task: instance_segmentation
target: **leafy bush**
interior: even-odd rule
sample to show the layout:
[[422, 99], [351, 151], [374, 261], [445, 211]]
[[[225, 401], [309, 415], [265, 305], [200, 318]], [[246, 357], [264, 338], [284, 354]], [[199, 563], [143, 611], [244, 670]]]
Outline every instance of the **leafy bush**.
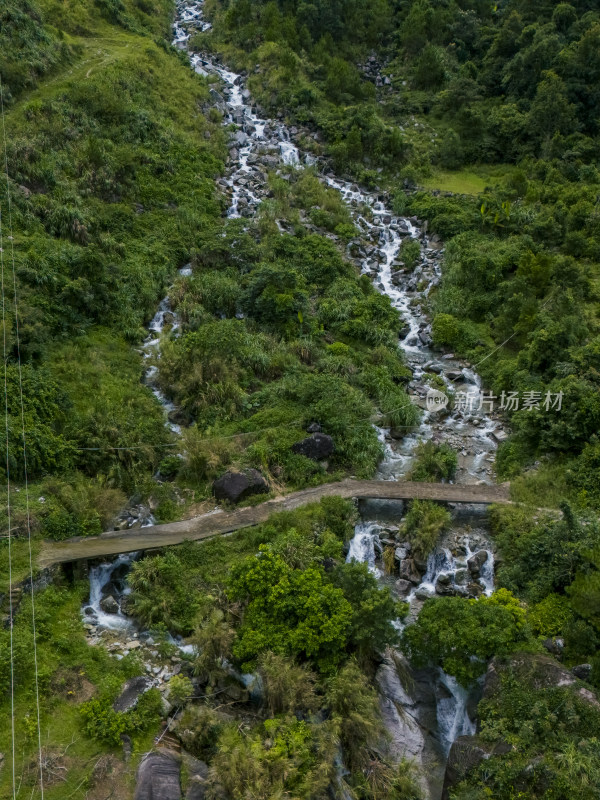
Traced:
[[402, 646], [416, 665], [435, 664], [454, 677], [464, 686], [468, 686], [486, 671], [488, 660], [496, 655], [503, 655], [521, 647], [527, 641], [529, 633], [526, 624], [526, 611], [508, 590], [500, 589], [491, 596], [472, 600], [456, 597], [431, 598], [426, 601], [416, 623], [407, 627], [402, 634]]
[[158, 724], [161, 714], [161, 695], [157, 689], [151, 689], [140, 696], [135, 707], [124, 713], [113, 711], [111, 700], [101, 699], [91, 699], [79, 707], [85, 732], [90, 738], [116, 746], [121, 744], [121, 737], [124, 733], [129, 735], [146, 730]]
[[271, 652], [264, 652], [259, 661], [259, 671], [262, 681], [265, 700], [271, 716], [283, 713], [295, 713], [300, 709], [308, 711], [315, 711], [319, 702], [315, 692], [316, 677], [307, 666], [298, 665], [286, 658]]
[[410, 238], [405, 238], [402, 243], [399, 252], [399, 257], [409, 269], [413, 269], [417, 264], [421, 256], [421, 247], [418, 240]]
[[431, 441], [420, 442], [416, 450], [415, 458], [410, 474], [410, 479], [416, 481], [424, 481], [431, 482], [448, 481], [453, 479], [457, 468], [457, 453], [446, 443], [437, 445]]
[[291, 569], [280, 556], [274, 555], [269, 548], [262, 545], [259, 556], [254, 556], [233, 569], [229, 585], [230, 599], [244, 602], [246, 606], [243, 622], [233, 649], [235, 657], [243, 663], [245, 670], [250, 669], [254, 660], [264, 651], [269, 650], [281, 655], [298, 656], [312, 661], [322, 671], [331, 671], [343, 657], [352, 618], [352, 608], [341, 590], [331, 585], [314, 565], [300, 571]]
[[444, 507], [432, 501], [413, 500], [405, 519], [406, 531], [412, 546], [414, 554], [424, 560], [434, 549], [442, 532], [450, 523], [451, 515]]
[[194, 693], [194, 687], [190, 679], [183, 675], [174, 675], [169, 682], [168, 701], [177, 708], [183, 708], [190, 700]]

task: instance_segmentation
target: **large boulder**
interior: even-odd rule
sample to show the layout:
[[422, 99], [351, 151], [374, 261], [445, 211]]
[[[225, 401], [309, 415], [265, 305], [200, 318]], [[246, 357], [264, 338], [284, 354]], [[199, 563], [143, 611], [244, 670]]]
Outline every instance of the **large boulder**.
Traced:
[[331, 436], [319, 432], [315, 432], [308, 437], [292, 445], [292, 452], [299, 454], [316, 461], [326, 460], [334, 451], [334, 442]]
[[148, 676], [138, 676], [128, 680], [123, 686], [121, 693], [117, 699], [113, 702], [113, 709], [118, 712], [124, 713], [135, 707], [140, 696], [149, 690], [153, 686], [153, 682]]
[[[484, 700], [494, 700], [502, 705], [504, 692], [507, 686], [506, 677], [511, 676], [521, 686], [537, 692], [548, 690], [562, 689], [570, 695], [596, 709], [600, 709], [600, 704], [593, 691], [580, 684], [576, 677], [567, 669], [548, 654], [520, 652], [504, 657], [496, 657], [489, 663], [484, 682], [483, 695]], [[504, 740], [489, 742], [475, 735], [459, 737], [453, 744], [449, 754], [446, 770], [442, 800], [448, 800], [452, 795], [452, 789], [483, 761], [493, 757], [504, 756], [513, 750]], [[534, 762], [530, 762], [525, 771], [530, 770]]]
[[110, 595], [100, 600], [100, 607], [102, 611], [108, 614], [117, 614], [119, 610], [119, 606], [118, 603], [112, 595]]
[[486, 741], [475, 735], [459, 736], [453, 743], [449, 752], [444, 781], [442, 800], [449, 800], [451, 788], [462, 780], [467, 774], [471, 770], [484, 760], [496, 755], [505, 754], [511, 750], [511, 746], [504, 741], [492, 742]]
[[400, 562], [399, 571], [399, 577], [405, 580], [409, 581], [413, 584], [417, 585], [421, 583], [421, 574], [418, 570], [413, 559], [411, 558], [405, 558]]
[[158, 752], [151, 752], [142, 760], [138, 769], [137, 782], [134, 796], [134, 800], [183, 800], [180, 781], [180, 762], [176, 755], [165, 749]]
[[589, 681], [591, 675], [592, 669], [592, 665], [588, 663], [585, 663], [574, 666], [571, 670], [571, 673], [577, 678], [585, 681]]
[[501, 691], [502, 683], [502, 675], [509, 672], [514, 674], [519, 681], [528, 685], [534, 690], [563, 688], [572, 686], [576, 683], [576, 679], [570, 671], [549, 655], [534, 653], [517, 653], [506, 658], [495, 657], [490, 663], [485, 676], [483, 694], [484, 698], [490, 698]]
[[185, 800], [205, 800], [208, 786], [208, 777], [209, 771], [206, 763], [195, 758], [184, 751], [182, 753], [182, 761], [188, 777]]
[[268, 483], [260, 473], [254, 469], [248, 469], [240, 472], [234, 471], [229, 471], [220, 476], [213, 484], [213, 493], [218, 500], [225, 500], [234, 503], [236, 503], [252, 495], [268, 493], [269, 489]]
[[488, 559], [488, 553], [484, 550], [479, 550], [468, 559], [467, 564], [469, 570], [471, 574], [474, 578], [478, 578], [482, 567]]
[[407, 759], [417, 766], [417, 776], [423, 796], [428, 798], [439, 797], [444, 775], [444, 766], [434, 732], [437, 728], [437, 707], [431, 670], [414, 670], [402, 654], [388, 649], [377, 671], [375, 679], [379, 692], [379, 700], [382, 717], [388, 736], [385, 748], [390, 762], [397, 764]]

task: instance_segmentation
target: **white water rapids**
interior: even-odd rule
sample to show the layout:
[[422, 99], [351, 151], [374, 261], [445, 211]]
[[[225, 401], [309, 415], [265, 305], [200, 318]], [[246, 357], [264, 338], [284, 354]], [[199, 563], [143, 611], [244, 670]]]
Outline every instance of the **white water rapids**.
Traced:
[[[212, 102], [223, 112], [223, 125], [238, 128], [231, 141], [229, 171], [222, 184], [230, 196], [228, 218], [253, 217], [266, 194], [266, 170], [313, 169], [330, 188], [340, 192], [349, 209], [358, 232], [346, 253], [396, 308], [405, 323], [399, 344], [414, 375], [407, 388], [423, 411], [421, 423], [413, 430], [376, 429], [385, 453], [376, 477], [393, 481], [409, 472], [418, 443], [427, 439], [447, 443], [460, 453], [457, 481], [467, 483], [490, 482], [499, 422], [487, 415], [458, 410], [442, 413], [426, 410], [424, 401], [433, 375], [450, 391], [474, 391], [481, 389], [481, 380], [471, 367], [450, 354], [442, 355], [431, 348], [431, 326], [426, 314], [428, 293], [440, 281], [440, 245], [419, 228], [416, 218], [402, 218], [386, 206], [387, 198], [378, 191], [370, 192], [335, 176], [323, 161], [297, 147], [296, 134], [281, 121], [262, 119], [245, 86], [245, 78], [227, 69], [212, 56], [188, 51], [192, 67], [201, 75], [219, 77], [221, 86], [211, 89]], [[406, 598], [416, 609], [424, 596], [461, 590], [461, 577], [469, 573], [468, 560], [484, 550], [487, 555], [476, 578], [487, 595], [493, 591], [493, 556], [487, 542], [479, 534], [472, 548], [469, 535], [458, 548], [443, 544], [430, 555], [420, 583], [414, 583]], [[144, 378], [165, 410], [167, 423], [175, 435], [180, 433], [175, 407], [156, 384], [161, 337], [178, 334], [179, 320], [165, 297], [149, 326], [149, 333], [142, 350], [148, 365]], [[445, 754], [457, 736], [475, 731], [467, 712], [467, 693], [449, 676], [441, 673], [438, 680], [437, 722], [439, 743]], [[90, 573], [90, 598], [87, 615], [101, 627], [120, 628], [128, 624], [123, 614], [106, 614], [100, 607], [104, 587], [110, 583], [114, 572], [125, 564], [122, 556], [113, 563], [94, 567]], [[366, 562], [377, 577], [385, 579], [378, 563], [382, 550], [380, 523], [373, 520], [361, 521], [349, 546], [348, 558]], [[191, 34], [211, 28], [203, 16], [203, 1], [178, 3], [173, 45], [187, 50]], [[414, 270], [407, 270], [401, 260], [401, 245], [407, 238], [420, 242], [420, 258]], [[189, 264], [179, 271], [183, 277], [193, 273]]]

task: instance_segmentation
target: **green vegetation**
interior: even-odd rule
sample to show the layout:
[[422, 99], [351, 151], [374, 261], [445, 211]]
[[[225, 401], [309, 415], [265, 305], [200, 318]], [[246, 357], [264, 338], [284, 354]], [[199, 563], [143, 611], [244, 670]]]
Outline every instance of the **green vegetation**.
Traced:
[[[377, 695], [371, 679], [378, 654], [398, 638], [393, 622], [402, 611], [362, 563], [345, 564], [341, 554], [343, 541], [351, 535], [356, 516], [352, 504], [334, 497], [298, 511], [276, 515], [265, 525], [201, 544], [194, 542], [135, 563], [131, 579], [134, 610], [151, 629], [154, 647], [169, 661], [176, 651], [166, 638], [167, 629], [189, 633], [198, 650], [194, 657], [176, 658], [182, 672], [169, 679], [168, 704], [184, 713], [174, 732], [189, 752], [210, 764], [211, 787], [227, 789], [230, 796], [244, 798], [249, 785], [269, 797], [285, 791], [304, 798], [325, 798], [340, 779], [363, 800], [419, 800], [410, 764], [392, 765], [386, 760], [385, 736]], [[157, 688], [143, 693], [134, 708], [120, 713], [112, 707], [124, 680], [144, 673], [147, 654], [135, 649], [119, 661], [102, 646], [89, 647], [78, 611], [87, 594], [87, 583], [68, 588], [57, 584], [37, 595], [38, 648], [43, 732], [50, 731], [44, 742], [44, 758], [57, 758], [68, 779], [48, 786], [48, 797], [57, 800], [66, 789], [83, 782], [92, 789], [96, 784], [95, 764], [99, 758], [119, 758], [124, 736], [132, 738], [133, 768], [114, 779], [125, 797], [133, 793], [129, 784], [141, 755], [148, 750], [166, 712]], [[25, 786], [35, 792], [36, 772], [31, 616], [28, 599], [23, 601], [14, 632], [18, 769], [23, 769]], [[8, 717], [10, 671], [7, 630], [0, 641], [0, 683], [3, 713]], [[262, 696], [257, 707], [239, 687], [239, 671], [252, 667], [261, 676]], [[7, 769], [0, 774], [0, 792], [4, 797], [12, 779]], [[348, 771], [339, 776], [336, 765], [340, 742]], [[224, 702], [223, 691], [238, 686], [233, 702]], [[7, 726], [0, 743], [10, 753], [10, 730]], [[65, 746], [69, 747], [69, 761], [60, 760]]]
[[[142, 672], [144, 666], [132, 655], [118, 661], [110, 656], [104, 647], [89, 647], [80, 618], [81, 603], [87, 598], [88, 587], [86, 583], [69, 588], [59, 583], [36, 594], [36, 613], [39, 675], [44, 754], [50, 764], [54, 763], [65, 776], [59, 782], [49, 781], [44, 794], [53, 800], [59, 800], [84, 780], [93, 785], [92, 769], [99, 756], [110, 751], [110, 745], [101, 747], [81, 731], [83, 709], [91, 734], [105, 741], [110, 738], [120, 743], [117, 733], [123, 727], [132, 737], [135, 756], [148, 747], [146, 726], [156, 729], [157, 720], [156, 696], [150, 695], [137, 712], [115, 719], [111, 704], [118, 694], [123, 681]], [[36, 771], [37, 733], [34, 688], [30, 599], [26, 596], [21, 602], [13, 632], [15, 660], [15, 712], [17, 769], [29, 794], [34, 790], [38, 775]], [[0, 648], [0, 685], [2, 689], [1, 710], [3, 719], [10, 720], [10, 668], [8, 630], [3, 630]], [[0, 797], [12, 796], [12, 769], [3, 769], [0, 775]], [[6, 723], [0, 736], [0, 747], [10, 760], [11, 750], [11, 725]], [[64, 748], [68, 749], [69, 760], [64, 759]]]
[[527, 640], [526, 613], [517, 600], [507, 589], [500, 589], [489, 597], [482, 596], [476, 600], [467, 600], [457, 597], [432, 598], [426, 601], [416, 623], [406, 628], [402, 640], [403, 647], [416, 664], [423, 666], [433, 663], [440, 666], [467, 688], [477, 678], [486, 672], [488, 660], [495, 655], [503, 655], [521, 648]]
[[435, 549], [442, 531], [448, 527], [452, 516], [445, 507], [432, 501], [422, 500], [413, 500], [404, 520], [406, 531], [414, 552], [418, 558], [426, 560], [428, 555]]
[[515, 791], [523, 797], [549, 797], [566, 800], [574, 795], [590, 800], [597, 795], [599, 786], [597, 727], [600, 721], [597, 707], [576, 690], [543, 684], [552, 676], [552, 664], [547, 657], [515, 657], [499, 661], [499, 686], [478, 705], [481, 722], [480, 742], [492, 750], [500, 742], [506, 742], [511, 749], [499, 758], [486, 759], [469, 778], [454, 788], [452, 797], [461, 800], [491, 796], [506, 800], [515, 797]]
[[[599, 426], [597, 366], [595, 359], [598, 244], [597, 199], [600, 181], [595, 164], [598, 151], [598, 121], [595, 109], [600, 90], [599, 42], [600, 16], [585, 0], [560, 4], [515, 0], [499, 5], [489, 2], [389, 2], [367, 3], [356, 0], [331, 8], [318, 4], [213, 0], [209, 5], [215, 29], [198, 37], [198, 45], [219, 50], [236, 63], [251, 70], [251, 91], [268, 110], [282, 110], [291, 120], [318, 128], [322, 143], [315, 145], [332, 158], [337, 169], [391, 191], [396, 212], [427, 218], [430, 230], [447, 240], [442, 285], [432, 296], [435, 342], [477, 363], [488, 385], [499, 398], [503, 392], [539, 392], [540, 410], [511, 410], [514, 437], [501, 448], [497, 467], [502, 477], [515, 477], [523, 466], [547, 454], [571, 469]], [[374, 75], [355, 66], [364, 65], [375, 48], [381, 76], [389, 80], [373, 86]], [[571, 484], [585, 506], [595, 502], [583, 474]], [[547, 394], [563, 391], [562, 409], [542, 407]], [[585, 454], [590, 486], [595, 480], [595, 463], [588, 448]], [[417, 186], [446, 190], [445, 194], [402, 190]]]
[[[253, 219], [222, 220], [226, 200], [214, 190], [227, 153], [220, 111], [210, 108], [209, 86], [169, 44], [172, 0], [6, 0], [0, 12], [0, 71], [6, 115], [32, 531], [57, 540], [101, 532], [128, 500], [151, 502], [157, 520], [176, 519], [183, 506], [208, 499], [211, 481], [228, 467], [260, 469], [274, 492], [347, 476], [371, 477], [382, 452], [372, 421], [399, 428], [419, 421], [404, 389], [412, 376], [396, 346], [403, 320], [343, 255], [357, 233], [345, 203], [309, 169], [268, 175], [268, 197]], [[598, 345], [600, 16], [592, 1], [460, 0], [206, 0], [212, 30], [195, 36], [193, 47], [220, 54], [249, 75], [248, 87], [265, 111], [302, 127], [303, 147], [325, 158], [338, 174], [389, 195], [394, 213], [427, 220], [427, 231], [444, 241], [442, 280], [428, 296], [434, 345], [472, 363], [494, 395], [533, 393], [534, 406], [504, 410], [513, 434], [499, 449], [496, 469], [523, 506], [492, 510], [499, 588], [490, 598], [430, 598], [399, 644], [417, 666], [441, 667], [466, 687], [478, 679], [494, 657], [499, 683], [478, 706], [481, 741], [512, 748], [491, 756], [452, 787], [452, 800], [590, 798], [598, 796], [598, 713], [587, 688], [539, 684], [549, 662], [541, 643], [561, 653], [565, 668], [590, 663], [589, 683], [600, 687], [600, 443], [600, 350]], [[189, 636], [198, 648], [171, 683], [169, 704], [184, 711], [175, 733], [190, 752], [208, 763], [215, 796], [326, 798], [334, 792], [361, 800], [418, 798], [410, 764], [389, 765], [373, 675], [382, 650], [398, 641], [394, 621], [406, 611], [365, 567], [341, 558], [354, 521], [350, 505], [332, 498], [230, 537], [146, 557], [131, 570], [131, 609], [155, 637], [157, 650], [171, 658], [167, 632]], [[57, 582], [38, 593], [39, 673], [46, 755], [67, 777], [47, 786], [47, 800], [61, 800], [98, 787], [97, 758], [115, 758], [124, 735], [132, 737], [132, 771], [151, 744], [166, 708], [154, 691], [124, 715], [112, 708], [123, 681], [146, 670], [134, 651], [119, 661], [85, 642], [79, 611], [87, 589]], [[35, 794], [35, 736], [30, 602], [25, 591], [14, 627], [16, 741], [23, 792]], [[13, 532], [20, 537], [27, 531], [15, 310], [7, 299], [7, 401]], [[161, 335], [157, 379], [185, 428], [177, 451], [157, 400], [143, 383], [145, 326], [167, 291], [182, 328]], [[451, 519], [437, 504], [414, 501], [403, 524], [415, 558], [425, 560]], [[424, 444], [417, 450], [412, 480], [453, 480], [458, 456], [448, 445]], [[335, 440], [327, 461], [310, 460], [292, 449], [314, 424]], [[231, 671], [256, 670], [264, 691], [262, 707], [254, 706]], [[0, 700], [8, 718], [9, 628], [0, 634]], [[29, 570], [25, 541], [15, 539], [13, 577], [23, 579]], [[398, 255], [408, 271], [419, 267], [420, 245], [407, 239]], [[11, 775], [0, 771], [0, 795], [9, 796]], [[0, 589], [9, 588], [3, 539]], [[128, 776], [120, 775], [118, 796], [132, 794]], [[395, 547], [384, 555], [388, 574], [395, 570]], [[10, 732], [5, 725], [0, 751], [10, 753]], [[178, 277], [177, 268], [190, 261], [193, 274]], [[4, 227], [8, 197], [0, 187]]]
[[[371, 420], [377, 409], [389, 424], [410, 425], [416, 422], [419, 413], [408, 400], [404, 385], [410, 375], [397, 348], [398, 314], [364, 275], [359, 277], [332, 242], [299, 226], [295, 236], [280, 234], [267, 209], [257, 223], [235, 220], [204, 232], [202, 244], [192, 259], [194, 275], [179, 279], [171, 291], [172, 302], [183, 320], [183, 335], [163, 341], [158, 377], [165, 392], [173, 399], [192, 426], [184, 435], [185, 458], [181, 466], [181, 478], [201, 485], [214, 478], [228, 463], [259, 468], [274, 485], [304, 486], [333, 478], [348, 470], [361, 477], [371, 476], [382, 453]], [[331, 215], [334, 230], [348, 224], [348, 215], [337, 193], [324, 189], [314, 176], [306, 172], [277, 190], [278, 216], [287, 208], [293, 222], [296, 197], [309, 204], [313, 195], [322, 196], [321, 213]], [[334, 439], [335, 451], [326, 466], [292, 451], [291, 446], [306, 436], [306, 427], [315, 422]]]
[[[393, 600], [388, 590], [379, 589], [375, 579], [364, 564], [344, 563], [341, 558], [342, 543], [351, 536], [352, 506], [338, 498], [324, 498], [320, 504], [295, 512], [275, 515], [269, 522], [230, 540], [218, 540], [145, 559], [135, 564], [130, 577], [135, 612], [147, 625], [166, 624], [170, 629], [190, 635], [195, 629], [194, 640], [200, 647], [198, 672], [218, 672], [221, 659], [234, 657], [245, 671], [252, 671], [266, 652], [308, 662], [327, 675], [353, 652], [364, 664], [398, 637], [391, 622], [404, 611]], [[220, 561], [224, 565], [215, 571], [215, 563]], [[244, 613], [239, 624], [240, 607]], [[190, 587], [195, 589], [190, 599]]]
[[415, 481], [438, 482], [448, 481], [454, 478], [458, 462], [457, 453], [446, 443], [438, 445], [431, 441], [423, 441], [417, 446], [415, 454], [414, 465], [410, 473], [410, 478]]
[[600, 664], [597, 653], [600, 640], [600, 616], [598, 612], [598, 521], [596, 516], [576, 517], [566, 503], [563, 507], [563, 518], [558, 520], [553, 516], [535, 520], [525, 509], [495, 509], [492, 519], [496, 538], [504, 561], [498, 572], [498, 579], [501, 584], [527, 600], [536, 632], [540, 637], [557, 636], [564, 638], [566, 656], [571, 663], [591, 662], [593, 666], [591, 680], [597, 687], [600, 683]]
[[[219, 127], [200, 112], [209, 95], [207, 85], [190, 71], [165, 41], [170, 29], [171, 4], [165, 1], [98, 3], [87, 0], [58, 3], [45, 1], [3, 5], [1, 32], [11, 43], [1, 48], [0, 68], [4, 93], [24, 398], [28, 470], [31, 483], [33, 529], [53, 538], [100, 532], [125, 499], [121, 492], [148, 491], [147, 485], [170, 444], [160, 406], [142, 382], [142, 359], [130, 346], [142, 341], [145, 325], [176, 270], [197, 243], [200, 230], [221, 213], [212, 179], [222, 170], [223, 146]], [[23, 478], [15, 309], [7, 298], [9, 465], [13, 483]], [[13, 494], [17, 525], [23, 527], [22, 498]], [[7, 203], [5, 183], [0, 190], [3, 209]], [[51, 500], [44, 505], [34, 500], [40, 496]]]

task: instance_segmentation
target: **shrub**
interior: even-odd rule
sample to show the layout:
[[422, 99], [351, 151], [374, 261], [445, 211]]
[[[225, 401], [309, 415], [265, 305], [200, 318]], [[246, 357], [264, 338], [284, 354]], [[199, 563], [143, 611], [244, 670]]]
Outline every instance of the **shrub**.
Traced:
[[522, 646], [527, 641], [526, 612], [517, 599], [505, 589], [500, 589], [490, 597], [481, 597], [475, 601], [457, 597], [430, 598], [426, 601], [416, 623], [407, 627], [402, 636], [403, 648], [416, 665], [435, 664], [454, 677], [464, 686], [468, 686], [486, 671], [488, 659], [496, 655], [504, 655]]
[[446, 443], [437, 446], [433, 441], [419, 442], [410, 475], [410, 479], [414, 481], [420, 481], [435, 482], [452, 480], [455, 474], [458, 460], [456, 452]]
[[177, 708], [182, 708], [189, 702], [194, 693], [194, 688], [190, 679], [183, 675], [175, 675], [169, 680], [168, 695], [168, 699], [171, 704]]
[[151, 689], [140, 696], [135, 707], [124, 713], [114, 711], [111, 701], [107, 699], [93, 699], [83, 704], [80, 708], [80, 712], [83, 722], [85, 732], [90, 738], [113, 745], [120, 745], [122, 734], [132, 734], [146, 730], [158, 724], [160, 719], [162, 706], [160, 692], [156, 689]]
[[409, 269], [413, 269], [417, 264], [421, 257], [421, 247], [419, 242], [417, 239], [409, 238], [405, 238], [402, 243], [399, 253], [399, 257]]
[[260, 657], [258, 670], [262, 679], [265, 701], [269, 711], [272, 716], [283, 713], [296, 713], [300, 710], [313, 711], [318, 708], [319, 702], [315, 692], [316, 677], [308, 667], [299, 665], [281, 655], [270, 652], [266, 652]]
[[450, 524], [451, 515], [444, 507], [432, 501], [413, 500], [405, 517], [406, 531], [412, 546], [413, 552], [418, 558], [425, 559], [433, 551], [443, 530]]

